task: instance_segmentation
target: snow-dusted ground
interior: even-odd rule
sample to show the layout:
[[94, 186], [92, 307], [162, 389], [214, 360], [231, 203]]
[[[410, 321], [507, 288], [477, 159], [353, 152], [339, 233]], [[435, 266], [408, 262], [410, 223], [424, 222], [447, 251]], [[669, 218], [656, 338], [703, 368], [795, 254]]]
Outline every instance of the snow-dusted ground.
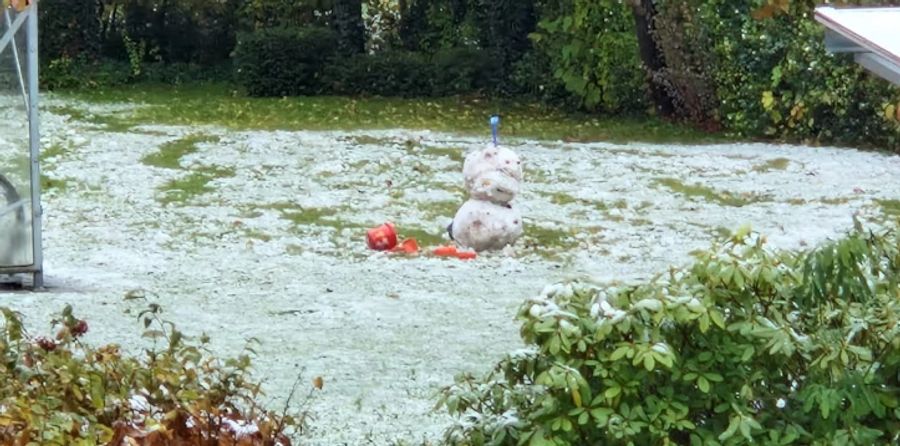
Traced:
[[[850, 228], [854, 211], [873, 216], [880, 211], [875, 199], [900, 199], [900, 157], [846, 149], [750, 144], [696, 146], [508, 141], [527, 165], [524, 193], [519, 200], [531, 239], [568, 233], [573, 239], [538, 248], [520, 246], [516, 255], [489, 254], [472, 261], [393, 257], [365, 250], [364, 229], [392, 219], [401, 231], [415, 229], [439, 236], [463, 200], [461, 155], [485, 144], [486, 139], [417, 131], [302, 132], [230, 131], [220, 128], [146, 125], [125, 133], [109, 132], [62, 115], [42, 114], [43, 146], [65, 149], [42, 164], [46, 176], [67, 182], [44, 195], [46, 292], [0, 294], [0, 304], [23, 312], [32, 331], [44, 330], [51, 315], [69, 302], [91, 325], [88, 341], [141, 345], [140, 328], [123, 294], [141, 288], [163, 306], [166, 316], [188, 334], [210, 333], [217, 354], [237, 354], [250, 336], [262, 340], [255, 368], [277, 406], [301, 371], [306, 384], [317, 375], [326, 383], [310, 405], [316, 417], [302, 445], [349, 445], [411, 443], [437, 438], [449, 420], [432, 410], [436, 391], [461, 371], [483, 372], [505, 353], [521, 346], [514, 314], [518, 305], [548, 283], [583, 274], [603, 280], [637, 280], [689, 260], [689, 251], [709, 246], [715, 230], [750, 223], [776, 246], [790, 248], [819, 243]], [[160, 204], [172, 191], [161, 190], [165, 184], [208, 166], [233, 170], [208, 184], [213, 190], [183, 203]], [[220, 140], [198, 144], [199, 150], [181, 159], [182, 169], [151, 168], [140, 160], [164, 144], [190, 134], [214, 135]], [[665, 177], [761, 200], [739, 208], [675, 194], [657, 182]], [[130, 106], [71, 104], [64, 105], [101, 112], [126, 112]]]

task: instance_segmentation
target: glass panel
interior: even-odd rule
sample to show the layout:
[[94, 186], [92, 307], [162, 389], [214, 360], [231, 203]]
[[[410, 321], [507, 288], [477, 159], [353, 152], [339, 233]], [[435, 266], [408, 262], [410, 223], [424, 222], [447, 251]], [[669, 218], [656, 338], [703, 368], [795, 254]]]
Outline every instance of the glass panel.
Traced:
[[26, 23], [22, 20], [17, 32], [10, 34], [11, 26], [15, 26], [18, 15], [14, 9], [5, 9], [0, 20], [0, 47], [0, 100], [0, 267], [29, 266], [34, 263], [31, 217], [31, 182], [28, 114], [24, 93], [27, 80]]

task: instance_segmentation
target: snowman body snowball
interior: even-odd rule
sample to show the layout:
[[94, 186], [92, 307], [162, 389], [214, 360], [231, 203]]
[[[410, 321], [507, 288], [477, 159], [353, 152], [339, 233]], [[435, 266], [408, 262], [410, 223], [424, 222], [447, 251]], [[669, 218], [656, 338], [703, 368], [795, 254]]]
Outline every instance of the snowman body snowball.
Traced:
[[[460, 207], [448, 229], [450, 237], [460, 245], [477, 251], [498, 250], [514, 244], [523, 232], [522, 217], [517, 207], [511, 204], [520, 191], [520, 184], [523, 178], [522, 162], [518, 155], [510, 149], [496, 145], [496, 143], [466, 155], [463, 168], [464, 183], [470, 198]], [[492, 118], [492, 125], [496, 124]]]

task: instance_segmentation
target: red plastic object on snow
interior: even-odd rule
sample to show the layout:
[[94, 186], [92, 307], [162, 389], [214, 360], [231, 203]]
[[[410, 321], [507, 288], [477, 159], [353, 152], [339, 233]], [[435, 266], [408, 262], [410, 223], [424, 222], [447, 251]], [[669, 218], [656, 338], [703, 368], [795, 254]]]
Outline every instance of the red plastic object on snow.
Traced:
[[414, 254], [418, 253], [419, 249], [418, 243], [415, 238], [410, 238], [404, 240], [397, 245], [393, 250], [395, 252], [399, 252], [409, 254]]
[[458, 251], [456, 247], [452, 245], [444, 245], [433, 249], [432, 253], [437, 256], [442, 257], [455, 257], [462, 260], [468, 260], [476, 258], [477, 256], [476, 252], [472, 251]]
[[388, 222], [377, 227], [367, 230], [367, 244], [370, 249], [382, 251], [392, 249], [397, 246], [397, 234], [394, 226], [392, 223]]

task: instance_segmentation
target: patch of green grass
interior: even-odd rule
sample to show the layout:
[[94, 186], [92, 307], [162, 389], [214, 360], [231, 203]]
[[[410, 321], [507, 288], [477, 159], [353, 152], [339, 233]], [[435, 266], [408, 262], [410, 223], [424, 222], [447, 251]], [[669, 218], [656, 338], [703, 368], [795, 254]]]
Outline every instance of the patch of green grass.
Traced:
[[129, 114], [106, 117], [117, 121], [120, 126], [147, 124], [191, 125], [218, 125], [234, 129], [279, 130], [340, 130], [410, 128], [488, 136], [488, 117], [499, 109], [505, 111], [500, 133], [503, 138], [518, 137], [551, 140], [577, 141], [717, 143], [725, 141], [724, 136], [705, 133], [691, 128], [648, 117], [603, 117], [562, 111], [541, 105], [512, 100], [457, 97], [422, 99], [382, 98], [360, 98], [325, 96], [280, 98], [252, 98], [243, 96], [225, 84], [196, 84], [179, 86], [141, 84], [121, 87], [56, 93], [60, 96], [94, 102], [134, 103], [146, 105]]
[[56, 143], [41, 149], [40, 154], [40, 161], [43, 162], [50, 158], [58, 157], [63, 155], [69, 150], [60, 143]]
[[578, 198], [566, 193], [560, 192], [556, 192], [552, 193], [546, 193], [551, 203], [562, 205], [577, 204], [603, 211], [607, 210], [608, 206], [604, 202], [600, 201], [590, 200]]
[[204, 167], [193, 171], [187, 176], [172, 180], [163, 185], [160, 189], [164, 194], [159, 201], [164, 204], [176, 203], [183, 204], [193, 197], [214, 191], [214, 189], [207, 184], [215, 179], [231, 177], [235, 174], [234, 170], [230, 168], [214, 167]]
[[437, 157], [445, 156], [455, 162], [462, 164], [464, 161], [465, 156], [464, 149], [459, 148], [447, 147], [424, 146], [422, 150], [424, 154], [431, 155]]
[[844, 204], [849, 203], [850, 199], [846, 197], [833, 197], [831, 198], [824, 198], [819, 201], [823, 203], [824, 204], [834, 205], [839, 204]]
[[104, 115], [94, 114], [88, 114], [83, 110], [69, 106], [50, 106], [45, 109], [51, 113], [67, 115], [74, 120], [102, 126], [104, 130], [111, 132], [126, 132], [130, 131], [137, 125], [141, 124], [140, 122], [128, 117], [123, 116], [119, 114], [108, 114]]
[[69, 179], [65, 179], [51, 178], [47, 176], [43, 175], [40, 177], [41, 187], [41, 191], [49, 191], [55, 189], [65, 189], [69, 185], [70, 181]]
[[752, 169], [755, 172], [762, 173], [771, 171], [776, 170], [786, 170], [790, 163], [790, 160], [783, 158], [777, 158], [766, 161], [765, 163], [754, 166]]
[[347, 228], [358, 228], [360, 225], [352, 224], [347, 224], [339, 219], [329, 218], [336, 215], [341, 209], [335, 208], [327, 208], [303, 207], [293, 203], [279, 202], [258, 207], [264, 209], [271, 209], [279, 211], [282, 218], [292, 222], [296, 226], [309, 226], [314, 225], [331, 227], [339, 230]]
[[244, 232], [247, 238], [258, 240], [265, 242], [271, 241], [272, 236], [261, 231], [256, 230], [252, 229], [245, 229]]
[[182, 157], [198, 150], [197, 144], [207, 142], [216, 142], [220, 139], [212, 136], [199, 134], [192, 134], [176, 140], [167, 142], [160, 146], [158, 151], [147, 155], [142, 158], [141, 162], [147, 165], [164, 168], [175, 169], [181, 168], [179, 162]]
[[652, 202], [648, 201], [643, 201], [635, 207], [635, 211], [641, 211], [645, 209], [653, 207], [654, 205]]
[[892, 199], [877, 199], [876, 201], [882, 208], [883, 213], [891, 217], [900, 217], [900, 200]]
[[410, 238], [414, 238], [422, 249], [429, 249], [427, 248], [447, 243], [448, 239], [443, 238], [443, 234], [447, 231], [442, 231], [436, 234], [432, 231], [428, 231], [424, 229], [415, 227], [404, 227], [397, 229], [398, 233], [398, 240]]
[[663, 178], [655, 180], [655, 183], [665, 187], [676, 193], [689, 197], [697, 197], [710, 202], [725, 206], [740, 207], [750, 204], [764, 201], [768, 198], [754, 194], [750, 194], [736, 195], [726, 191], [720, 191], [698, 184], [692, 185], [688, 185], [677, 179], [671, 178]]
[[350, 136], [341, 138], [341, 139], [349, 142], [356, 145], [384, 145], [396, 142], [396, 139], [390, 138], [379, 137], [375, 137], [370, 135], [354, 135]]
[[452, 218], [463, 203], [463, 201], [432, 201], [415, 203], [413, 206], [424, 213], [427, 218], [434, 218], [443, 217]]
[[526, 224], [524, 229], [523, 238], [523, 245], [527, 248], [532, 248], [544, 253], [552, 253], [552, 251], [563, 251], [577, 247], [578, 241], [574, 238], [572, 233], [561, 229], [544, 227], [532, 224]]

